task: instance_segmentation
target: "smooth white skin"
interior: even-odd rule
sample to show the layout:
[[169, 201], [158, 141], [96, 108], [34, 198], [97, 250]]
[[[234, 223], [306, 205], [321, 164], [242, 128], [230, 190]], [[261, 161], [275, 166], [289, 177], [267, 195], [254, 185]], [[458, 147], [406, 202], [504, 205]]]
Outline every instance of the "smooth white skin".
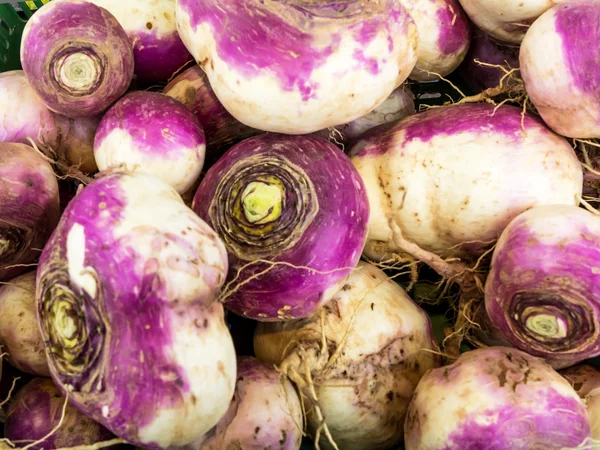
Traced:
[[35, 298], [35, 283], [36, 271], [32, 270], [11, 280], [0, 287], [0, 343], [4, 351], [8, 353], [7, 357], [10, 364], [20, 370], [35, 375], [49, 377], [50, 375], [42, 336], [38, 327]]
[[[549, 388], [554, 388], [560, 395], [582, 402], [569, 383], [548, 365], [536, 358], [528, 357], [529, 367], [527, 382], [518, 384], [514, 392], [512, 388], [514, 382], [518, 381], [517, 374], [512, 371], [506, 375], [508, 381], [503, 387], [499, 387], [499, 382], [494, 368], [498, 360], [496, 350], [503, 349], [510, 353], [528, 356], [514, 349], [502, 347], [491, 347], [467, 352], [461, 355], [454, 364], [460, 367], [460, 372], [450, 372], [450, 379], [441, 383], [444, 367], [431, 371], [421, 379], [411, 403], [410, 410], [416, 411], [420, 419], [419, 424], [420, 432], [413, 432], [406, 444], [407, 449], [443, 449], [456, 426], [466, 420], [473, 420], [480, 424], [487, 424], [494, 420], [493, 416], [484, 416], [481, 412], [512, 404], [520, 404], [525, 409], [533, 414], [542, 412], [547, 415], [547, 408], [553, 406], [539, 400], [545, 397], [544, 392]], [[488, 350], [493, 350], [492, 361], [484, 361]], [[486, 366], [493, 366], [489, 372]]]
[[596, 388], [589, 393], [584, 399], [588, 413], [591, 427], [592, 434], [592, 438], [596, 440], [600, 440], [600, 388]]
[[419, 52], [416, 66], [410, 74], [410, 78], [417, 81], [431, 81], [439, 78], [436, 74], [446, 76], [455, 70], [463, 60], [469, 47], [470, 41], [467, 37], [458, 51], [452, 54], [443, 53], [439, 47], [439, 38], [442, 30], [437, 15], [439, 10], [447, 8], [448, 0], [400, 0], [410, 13], [417, 26], [419, 35]]
[[[224, 282], [228, 268], [226, 248], [211, 228], [197, 217], [183, 202], [180, 196], [170, 186], [153, 176], [141, 173], [134, 173], [120, 179], [119, 186], [125, 194], [126, 204], [122, 219], [117, 223], [110, 222], [115, 239], [121, 239], [135, 249], [139, 256], [134, 263], [138, 273], [143, 273], [145, 264], [152, 260], [156, 261], [157, 269], [166, 289], [165, 308], [172, 308], [170, 317], [173, 343], [171, 347], [173, 360], [182, 368], [189, 384], [189, 390], [182, 394], [182, 401], [175, 407], [162, 409], [152, 422], [137, 432], [141, 442], [156, 442], [163, 448], [186, 445], [199, 439], [218, 422], [227, 410], [234, 393], [237, 372], [235, 351], [232, 339], [224, 320], [224, 309], [220, 303], [213, 301]], [[75, 226], [68, 233], [67, 263], [72, 282], [92, 295], [97, 292], [93, 268], [83, 266], [86, 247], [85, 229]], [[202, 267], [186, 260], [180, 245], [158, 245], [167, 233], [184, 238], [194, 249], [194, 255], [203, 263]], [[195, 322], [200, 317], [209, 319], [208, 328], [199, 328]], [[111, 414], [108, 403], [102, 410], [105, 416]], [[108, 214], [100, 214], [99, 220], [108, 220]], [[191, 401], [193, 395], [197, 402]]]
[[[397, 423], [386, 423], [393, 410], [400, 418], [404, 413], [409, 399], [421, 376], [429, 369], [437, 366], [436, 358], [431, 350], [435, 350], [435, 344], [429, 330], [429, 318], [410, 298], [402, 288], [374, 265], [360, 262], [347, 280], [348, 289], [341, 288], [324, 309], [324, 334], [329, 344], [344, 345], [335, 363], [325, 368], [316, 366], [312, 372], [320, 405], [334, 440], [343, 450], [363, 450], [367, 448], [383, 448], [382, 441], [391, 444], [401, 439], [402, 432]], [[274, 323], [258, 323], [254, 339], [254, 349], [258, 358], [268, 363], [280, 364], [286, 359], [300, 358], [301, 353], [295, 344], [299, 343], [309, 348], [315, 344], [320, 348], [322, 334], [320, 312], [307, 319]], [[362, 397], [368, 406], [362, 408], [356, 404], [359, 399], [355, 392], [355, 386], [373, 386], [373, 392]], [[307, 417], [310, 430], [314, 433], [320, 423], [313, 411]], [[385, 396], [391, 391], [403, 395], [392, 402]], [[324, 438], [320, 446], [329, 448]], [[419, 371], [413, 367], [416, 361], [420, 364]], [[374, 371], [378, 374], [376, 383], [373, 377]]]
[[426, 142], [415, 139], [409, 143], [404, 140], [404, 131], [396, 133], [387, 153], [380, 155], [368, 155], [351, 158], [366, 186], [371, 210], [365, 251], [370, 258], [380, 259], [400, 250], [393, 242], [394, 235], [390, 224], [395, 223], [402, 231], [404, 237], [426, 250], [445, 256], [461, 254], [456, 246], [470, 241], [488, 242], [497, 239], [503, 228], [518, 214], [532, 207], [547, 204], [578, 205], [582, 192], [583, 177], [581, 167], [568, 141], [556, 135], [529, 127], [518, 152], [514, 150], [514, 143], [502, 134], [487, 131], [479, 133], [466, 132], [453, 135], [439, 135]]
[[[307, 134], [355, 120], [366, 114], [382, 103], [409, 76], [417, 61], [418, 32], [412, 20], [405, 35], [399, 28], [390, 35], [381, 31], [365, 49], [354, 38], [349, 31], [341, 32], [341, 43], [324, 64], [312, 72], [310, 81], [319, 85], [315, 92], [316, 98], [304, 102], [301, 93], [296, 90], [290, 92], [283, 90], [278, 79], [271, 76], [265, 71], [260, 75], [248, 78], [222, 60], [217, 53], [214, 34], [208, 23], [200, 24], [195, 31], [191, 26], [189, 15], [177, 4], [176, 16], [179, 33], [185, 45], [207, 74], [211, 86], [224, 107], [238, 120], [246, 125], [259, 130], [290, 134]], [[354, 50], [363, 50], [366, 57], [376, 58], [379, 63], [380, 71], [376, 76], [365, 69], [357, 69], [340, 76], [340, 70], [350, 67], [354, 60]], [[388, 48], [388, 36], [394, 41], [394, 52], [390, 56]]]
[[183, 194], [191, 188], [200, 175], [203, 167], [206, 147], [205, 143], [189, 148], [178, 144], [174, 139], [168, 155], [161, 155], [158, 151], [152, 152], [146, 151], [137, 147], [135, 141], [127, 131], [116, 127], [101, 141], [94, 148], [94, 158], [100, 171], [112, 168], [124, 168], [129, 171], [141, 171], [158, 177], [173, 187], [179, 194]]
[[[517, 26], [518, 23], [526, 20], [535, 19], [553, 6], [560, 3], [565, 0], [459, 0], [464, 10], [477, 27], [499, 40], [517, 44], [521, 42], [528, 28], [528, 25]], [[509, 30], [504, 29], [504, 25], [511, 25], [513, 29]], [[548, 52], [544, 50], [544, 55]]]
[[[560, 135], [575, 138], [600, 138], [600, 96], [582, 92], [573, 82], [567, 62], [567, 56], [564, 52], [562, 38], [555, 30], [555, 15], [554, 10], [549, 10], [536, 20], [530, 28], [524, 38], [520, 48], [519, 58], [522, 77], [530, 99], [547, 125]], [[590, 52], [597, 52], [597, 49], [589, 49]]]

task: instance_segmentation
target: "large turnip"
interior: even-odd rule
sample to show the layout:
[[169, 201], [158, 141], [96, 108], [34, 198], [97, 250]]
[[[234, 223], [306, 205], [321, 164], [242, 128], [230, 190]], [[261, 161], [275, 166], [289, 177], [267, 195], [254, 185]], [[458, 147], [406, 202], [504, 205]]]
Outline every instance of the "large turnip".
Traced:
[[410, 15], [397, 0], [362, 1], [350, 0], [319, 2], [312, 0], [273, 1], [245, 0], [177, 0], [176, 18], [178, 31], [185, 45], [206, 73], [217, 96], [230, 113], [244, 124], [261, 130], [291, 134], [306, 134], [352, 121], [366, 114], [384, 101], [410, 74], [417, 60], [418, 32]]
[[198, 440], [219, 421], [228, 409], [235, 388], [236, 360], [232, 339], [225, 323], [223, 307], [215, 299], [227, 273], [227, 256], [223, 245], [215, 233], [185, 205], [174, 189], [156, 177], [141, 173], [116, 172], [91, 182], [69, 204], [41, 256], [37, 272], [37, 309], [52, 377], [63, 393], [70, 392], [69, 401], [85, 414], [132, 444], [154, 449], [186, 445]]

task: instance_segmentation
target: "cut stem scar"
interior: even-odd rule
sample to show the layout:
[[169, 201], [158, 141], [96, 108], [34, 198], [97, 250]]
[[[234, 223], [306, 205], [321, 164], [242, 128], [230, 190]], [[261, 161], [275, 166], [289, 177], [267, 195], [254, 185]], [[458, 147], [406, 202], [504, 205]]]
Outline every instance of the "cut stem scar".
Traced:
[[567, 332], [566, 327], [563, 321], [559, 321], [554, 315], [548, 314], [537, 314], [527, 318], [526, 323], [527, 329], [534, 333], [547, 338], [563, 338], [567, 336]]
[[279, 183], [272, 183], [260, 181], [256, 181], [248, 184], [244, 190], [242, 196], [243, 211], [246, 218], [250, 223], [262, 224], [274, 221], [281, 215], [284, 191], [283, 193], [283, 186]]

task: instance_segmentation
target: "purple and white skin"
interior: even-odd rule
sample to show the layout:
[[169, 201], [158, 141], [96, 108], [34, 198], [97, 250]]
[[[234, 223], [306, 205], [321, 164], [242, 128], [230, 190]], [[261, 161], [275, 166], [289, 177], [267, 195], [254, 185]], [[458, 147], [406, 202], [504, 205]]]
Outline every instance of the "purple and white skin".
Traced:
[[[9, 405], [8, 413], [4, 426], [4, 437], [13, 442], [24, 441], [28, 443], [40, 440], [43, 441], [31, 447], [36, 450], [47, 450], [94, 444], [115, 438], [109, 431], [83, 414], [70, 404], [65, 405], [66, 398], [57, 388], [51, 378], [35, 378], [19, 389]], [[61, 422], [63, 407], [65, 412]]]
[[217, 96], [228, 111], [242, 123], [260, 130], [289, 134], [306, 134], [353, 121], [373, 110], [407, 79], [417, 60], [418, 33], [414, 22], [404, 7], [396, 0], [365, 1], [361, 0], [294, 0], [282, 2], [265, 2], [257, 0], [177, 0], [176, 18], [178, 31], [185, 45], [206, 73]]
[[194, 114], [180, 102], [161, 93], [145, 91], [135, 91], [128, 94], [117, 101], [104, 115], [97, 130], [94, 142], [94, 155], [98, 168], [102, 171], [119, 167], [131, 171], [141, 171], [156, 176], [170, 185], [180, 194], [187, 192], [194, 184], [200, 175], [203, 167], [206, 147], [205, 135], [201, 125]]
[[502, 41], [515, 44], [521, 43], [528, 29], [534, 21], [550, 8], [565, 0], [458, 0], [473, 23], [479, 28], [491, 36]]
[[63, 162], [76, 167], [84, 173], [91, 173], [97, 170], [93, 154], [93, 140], [100, 118], [96, 116], [92, 117], [81, 117], [73, 119], [54, 113], [47, 108], [31, 87], [23, 71], [17, 70], [0, 73], [0, 142], [14, 142], [30, 145], [29, 137], [43, 149], [48, 149]]
[[215, 450], [232, 449], [255, 450], [300, 450], [303, 434], [303, 417], [300, 399], [290, 380], [280, 374], [272, 365], [268, 365], [255, 358], [248, 356], [239, 356], [237, 363], [237, 379], [235, 395], [227, 412], [216, 427], [208, 433], [205, 441], [193, 450]]
[[[487, 34], [473, 26], [471, 45], [462, 63], [457, 69], [460, 76], [475, 93], [481, 92], [487, 89], [497, 87], [506, 73], [502, 68], [508, 71], [519, 68], [519, 46], [515, 44], [510, 44], [498, 41], [494, 39]], [[503, 68], [497, 67], [490, 67], [489, 65], [501, 66]], [[504, 79], [506, 84], [511, 80]], [[488, 65], [483, 65], [477, 62], [485, 63]]]
[[[276, 364], [281, 372], [288, 375], [305, 397], [315, 400], [305, 377], [306, 370], [310, 370], [319, 405], [334, 441], [344, 450], [381, 450], [395, 448], [403, 438], [402, 426], [409, 401], [420, 379], [428, 370], [439, 366], [438, 349], [427, 314], [412, 300], [402, 288], [377, 267], [361, 261], [343, 286], [322, 310], [306, 319], [285, 322], [259, 323], [254, 336], [254, 346], [256, 357], [269, 364]], [[307, 412], [308, 432], [313, 439], [321, 422], [313, 407]], [[321, 432], [320, 448], [331, 448]]]
[[0, 287], [0, 344], [7, 354], [7, 360], [10, 365], [24, 372], [34, 375], [46, 377], [50, 376], [43, 340], [38, 325], [36, 310], [36, 297], [35, 293], [36, 281], [36, 271], [32, 270], [16, 277]]
[[69, 401], [85, 414], [131, 444], [150, 449], [187, 445], [199, 439], [218, 422], [228, 409], [235, 388], [236, 358], [231, 336], [225, 323], [223, 306], [214, 300], [226, 277], [227, 259], [225, 248], [213, 230], [187, 207], [174, 189], [156, 177], [142, 173], [117, 172], [92, 181], [68, 205], [55, 232], [44, 249], [38, 266], [36, 291], [38, 319], [44, 340], [52, 378], [63, 393], [70, 392]]
[[418, 59], [415, 67], [410, 75], [411, 79], [417, 81], [431, 81], [439, 79], [439, 75], [444, 77], [454, 71], [460, 64], [464, 58], [470, 45], [471, 33], [469, 20], [457, 0], [400, 0], [403, 6], [408, 10], [416, 24], [419, 36]]
[[415, 103], [413, 94], [408, 84], [406, 83], [395, 90], [392, 93], [384, 102], [366, 115], [347, 124], [340, 125], [314, 133], [314, 134], [325, 138], [337, 144], [350, 145], [367, 131], [373, 128], [383, 124], [397, 121], [415, 113]]
[[586, 359], [600, 355], [600, 266], [600, 222], [597, 216], [582, 208], [566, 205], [546, 205], [531, 209], [517, 216], [504, 230], [494, 250], [490, 270], [485, 287], [485, 306], [492, 323], [512, 345], [531, 354], [545, 359], [555, 368], [568, 367]]
[[591, 429], [592, 438], [596, 440], [600, 440], [600, 371], [592, 366], [586, 365], [577, 365], [565, 369], [560, 372], [563, 377], [571, 384], [580, 397], [584, 400], [588, 413]]
[[453, 364], [431, 370], [421, 380], [410, 403], [405, 423], [405, 446], [407, 450], [475, 450], [485, 448], [497, 450], [560, 450], [577, 446], [590, 437], [590, 424], [584, 403], [566, 380], [541, 360], [518, 350], [504, 347], [491, 347], [464, 352]]
[[207, 159], [215, 160], [233, 145], [247, 138], [263, 133], [262, 131], [251, 128], [241, 123], [229, 113], [217, 98], [204, 72], [199, 66], [195, 65], [174, 78], [164, 89], [163, 93], [177, 100], [187, 106], [195, 115], [201, 124], [206, 135]]
[[364, 185], [346, 155], [333, 144], [319, 137], [266, 134], [247, 139], [234, 146], [208, 170], [195, 195], [192, 207], [219, 235], [225, 244], [229, 255], [229, 282], [221, 298], [228, 309], [239, 315], [261, 321], [277, 321], [306, 317], [314, 312], [334, 295], [358, 262], [365, 242], [369, 208]]
[[441, 256], [474, 257], [480, 255], [512, 219], [522, 211], [541, 204], [578, 204], [582, 193], [582, 170], [574, 150], [566, 139], [555, 134], [535, 115], [522, 113], [520, 108], [505, 105], [498, 107], [488, 104], [463, 104], [434, 108], [411, 116], [361, 139], [350, 151], [353, 162], [365, 183], [371, 209], [368, 238], [365, 254], [376, 261], [402, 250], [396, 243], [399, 229], [405, 238], [423, 249]]
[[24, 72], [31, 86], [47, 107], [53, 111], [71, 118], [97, 115], [105, 111], [109, 106], [126, 92], [132, 81], [134, 66], [133, 50], [129, 38], [115, 17], [106, 10], [84, 0], [54, 0], [43, 5], [26, 23], [21, 43], [21, 61]]
[[594, 0], [575, 0], [554, 7], [542, 15], [529, 29], [521, 45], [520, 56], [521, 73], [527, 93], [530, 99], [548, 126], [561, 135], [574, 138], [600, 138], [600, 70], [598, 63], [600, 56], [600, 29], [597, 25], [600, 21], [600, 3]]
[[57, 224], [60, 216], [59, 190], [56, 176], [49, 162], [31, 147], [24, 144], [12, 143], [0, 143], [0, 215], [0, 281], [4, 282], [26, 271], [28, 266], [37, 260], [43, 247]]
[[134, 73], [138, 80], [159, 82], [167, 80], [193, 58], [186, 48], [178, 34], [175, 21], [175, 0], [148, 0], [141, 2], [117, 0], [87, 0], [97, 5], [104, 8], [114, 15], [126, 32], [133, 45], [133, 51], [135, 64]]

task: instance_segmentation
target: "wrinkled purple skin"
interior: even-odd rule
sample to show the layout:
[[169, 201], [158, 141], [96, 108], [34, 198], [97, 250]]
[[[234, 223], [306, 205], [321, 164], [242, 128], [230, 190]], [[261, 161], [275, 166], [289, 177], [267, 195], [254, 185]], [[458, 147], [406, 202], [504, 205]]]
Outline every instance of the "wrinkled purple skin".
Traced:
[[[26, 25], [21, 44], [21, 61], [23, 69], [32, 87], [47, 106], [53, 111], [69, 117], [92, 116], [102, 113], [128, 89], [133, 77], [134, 61], [131, 43], [125, 32], [116, 19], [106, 10], [86, 1], [76, 0], [65, 2], [51, 2], [44, 5]], [[75, 95], [68, 89], [62, 87], [57, 80], [60, 67], [59, 57], [85, 50], [90, 55], [95, 55], [100, 62], [98, 69], [101, 75], [94, 85], [83, 95]]]
[[[225, 306], [236, 314], [262, 321], [286, 320], [305, 317], [314, 312], [325, 299], [324, 292], [343, 281], [357, 263], [365, 243], [369, 208], [364, 185], [358, 173], [344, 153], [325, 139], [311, 136], [289, 136], [278, 134], [264, 134], [241, 142], [228, 151], [207, 173], [196, 193], [193, 203], [193, 210], [214, 228], [227, 245], [230, 266], [229, 279], [237, 278], [225, 300]], [[299, 204], [298, 195], [309, 195], [308, 191], [296, 188], [286, 190], [286, 207], [282, 209], [282, 221], [295, 217], [297, 207], [299, 216], [288, 226], [281, 226], [280, 220], [273, 231], [264, 235], [265, 240], [293, 230], [302, 231], [298, 238], [276, 251], [268, 251], [272, 248], [259, 243], [258, 248], [267, 253], [255, 258], [249, 245], [242, 246], [243, 257], [236, 256], [231, 250], [231, 237], [224, 235], [223, 220], [234, 220], [227, 203], [234, 199], [218, 197], [217, 188], [229, 172], [238, 174], [237, 162], [253, 167], [245, 183], [254, 180], [258, 174], [279, 175], [272, 167], [263, 170], [262, 158], [274, 158], [278, 167], [286, 167], [286, 160], [298, 167], [304, 177], [310, 180], [314, 186], [315, 197]], [[287, 265], [273, 265], [260, 261], [240, 270], [243, 266], [256, 259], [285, 263]], [[314, 217], [305, 212], [314, 206], [318, 203]], [[247, 235], [240, 231], [233, 237], [245, 239]], [[249, 281], [250, 276], [266, 270], [264, 274]], [[312, 270], [290, 267], [309, 266]]]
[[207, 144], [207, 160], [214, 162], [227, 150], [235, 144], [247, 138], [263, 133], [262, 131], [254, 129], [243, 124], [236, 119], [228, 112], [215, 95], [204, 72], [197, 64], [175, 77], [164, 89], [163, 93], [176, 99], [190, 108], [202, 125], [206, 136]]
[[[562, 385], [560, 392], [557, 385], [566, 381], [540, 360], [518, 350], [504, 347], [490, 347], [463, 353], [454, 364], [430, 370], [421, 380], [411, 401], [405, 424], [405, 445], [408, 450], [556, 450], [576, 447], [590, 436], [590, 426], [585, 406], [575, 395], [564, 395], [566, 386]], [[424, 444], [420, 441], [425, 439], [423, 427], [432, 428], [427, 422], [438, 409], [443, 409], [445, 417], [455, 426], [443, 444], [433, 446]], [[426, 400], [433, 394], [446, 394], [432, 401]], [[493, 399], [493, 408], [485, 399]], [[498, 399], [503, 399], [499, 407]], [[440, 430], [440, 436], [446, 435]], [[472, 377], [477, 372], [477, 378]]]
[[[485, 287], [485, 302], [487, 312], [494, 326], [514, 346], [544, 359], [557, 369], [567, 367], [600, 354], [600, 341], [598, 319], [600, 312], [600, 270], [596, 269], [600, 256], [600, 238], [598, 229], [591, 229], [590, 225], [598, 219], [590, 213], [575, 206], [541, 206], [518, 215], [504, 231], [494, 251], [490, 270]], [[531, 333], [526, 326], [527, 308], [535, 308], [550, 312], [565, 323], [567, 337], [544, 340]], [[560, 225], [545, 225], [544, 221], [562, 217]], [[531, 218], [531, 212], [543, 210], [548, 211], [547, 215]], [[553, 241], [548, 242], [548, 236], [554, 236]], [[569, 227], [567, 231], [558, 227]]]
[[[237, 371], [238, 375], [235, 394], [229, 409], [218, 425], [207, 434], [207, 438], [197, 450], [217, 450], [232, 449], [255, 450], [297, 450], [301, 447], [302, 431], [289, 414], [290, 408], [286, 398], [282, 383], [282, 376], [274, 367], [249, 356], [238, 356], [237, 363]], [[299, 403], [299, 398], [292, 399], [293, 404]], [[288, 391], [288, 395], [298, 395], [294, 392]], [[291, 383], [286, 377], [284, 383]], [[279, 415], [272, 415], [275, 411]]]
[[560, 373], [570, 383], [581, 398], [584, 398], [593, 390], [600, 387], [600, 371], [593, 367], [585, 364], [581, 364], [564, 369]]
[[[73, 386], [69, 402], [120, 437], [135, 445], [151, 448], [159, 448], [152, 443], [137, 442], [137, 430], [151, 423], [161, 408], [177, 407], [189, 389], [188, 376], [172, 357], [173, 329], [171, 317], [176, 314], [194, 319], [205, 315], [204, 326], [212, 325], [207, 319], [212, 316], [216, 320], [221, 306], [207, 298], [199, 298], [196, 305], [166, 305], [168, 294], [157, 270], [157, 260], [138, 253], [128, 241], [134, 239], [141, 241], [137, 233], [146, 234], [156, 252], [163, 246], [178, 246], [181, 258], [188, 259], [199, 255], [198, 249], [189, 247], [188, 242], [176, 235], [153, 233], [151, 227], [144, 225], [117, 239], [112, 232], [128, 209], [127, 199], [119, 182], [130, 175], [125, 173], [114, 173], [95, 180], [86, 186], [67, 206], [56, 229], [44, 249], [38, 265], [36, 290], [38, 317], [44, 338], [53, 380], [65, 395], [65, 385]], [[49, 297], [54, 303], [58, 297], [54, 287], [72, 293], [73, 301], [72, 311], [84, 317], [88, 335], [79, 354], [83, 370], [71, 376], [58, 366], [58, 357], [51, 354], [51, 338], [44, 320]], [[86, 239], [85, 266], [94, 268], [100, 281], [98, 295], [95, 299], [70, 281], [66, 259], [67, 234], [76, 223], [84, 227]], [[189, 229], [208, 229], [198, 220], [189, 220]], [[135, 267], [139, 260], [145, 261], [143, 274]], [[102, 406], [109, 407], [110, 414], [102, 415]], [[145, 363], [140, 362], [140, 353], [143, 349]]]
[[[228, 0], [201, 0], [178, 0], [178, 6], [188, 13], [193, 30], [206, 22], [216, 31], [216, 49], [220, 58], [244, 76], [251, 78], [267, 70], [276, 77], [282, 88], [287, 91], [299, 90], [305, 102], [315, 98], [314, 87], [310, 81], [312, 73], [325, 63], [334, 52], [341, 41], [339, 33], [332, 33], [332, 44], [319, 50], [309, 29], [319, 24], [318, 17], [337, 18], [341, 21], [364, 13], [366, 18], [355, 25], [355, 39], [366, 47], [373, 39], [379, 29], [386, 24], [404, 22], [407, 27], [410, 21], [405, 20], [406, 10], [399, 2], [385, 0], [374, 3], [357, 0], [349, 0], [333, 2], [296, 1], [297, 6], [282, 6], [289, 16], [294, 16], [298, 23], [306, 24], [306, 31], [299, 27], [292, 26], [286, 19], [272, 10], [252, 5], [257, 1], [243, 2]], [[355, 64], [366, 68], [375, 74], [379, 73], [378, 61], [358, 50], [353, 56]], [[375, 14], [366, 14], [370, 10], [380, 10]], [[391, 39], [389, 51], [393, 50]]]
[[[132, 139], [138, 151], [160, 156], [166, 159], [179, 157], [179, 148], [191, 149], [206, 143], [204, 132], [196, 117], [183, 105], [178, 101], [163, 94], [147, 91], [134, 91], [124, 96], [111, 107], [102, 118], [95, 135], [94, 148], [97, 149], [111, 132], [117, 129], [125, 131]], [[172, 145], [175, 141], [179, 147]]]
[[65, 410], [65, 415], [61, 425], [54, 434], [50, 432], [60, 424], [65, 398], [58, 389], [50, 378], [41, 378], [35, 378], [20, 389], [11, 402], [4, 428], [5, 437], [13, 441], [38, 441], [51, 433], [51, 436], [31, 448], [36, 449], [51, 449], [64, 448], [82, 445], [90, 445], [115, 438], [110, 432], [100, 425], [84, 415], [73, 406], [68, 404]]
[[500, 68], [484, 66], [475, 62], [476, 58], [479, 62], [501, 66], [508, 70], [514, 68], [519, 69], [519, 50], [518, 45], [499, 42], [474, 26], [470, 47], [464, 60], [457, 70], [459, 75], [474, 92], [478, 93], [489, 88], [497, 87], [505, 73]]
[[0, 143], [0, 215], [0, 281], [6, 281], [27, 270], [28, 266], [20, 267], [15, 266], [34, 263], [40, 255], [40, 251], [58, 223], [60, 212], [58, 185], [57, 179], [50, 164], [31, 147], [23, 144], [9, 143]]

